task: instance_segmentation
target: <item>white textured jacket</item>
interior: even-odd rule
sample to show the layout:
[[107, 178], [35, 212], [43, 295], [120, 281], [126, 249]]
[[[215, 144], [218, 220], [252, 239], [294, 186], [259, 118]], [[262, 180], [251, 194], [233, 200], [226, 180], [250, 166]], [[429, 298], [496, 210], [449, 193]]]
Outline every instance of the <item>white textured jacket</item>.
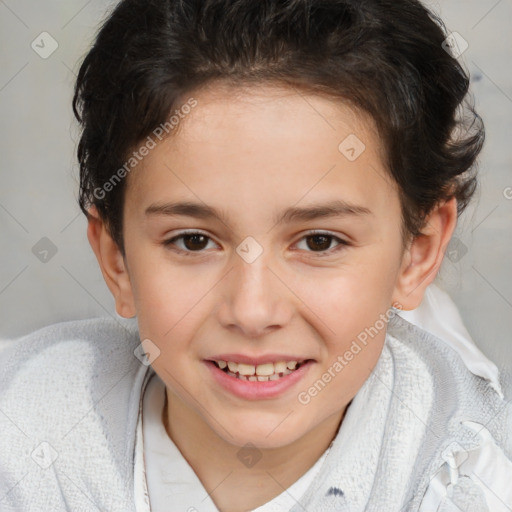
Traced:
[[[394, 512], [446, 512], [450, 511], [497, 512], [512, 510], [512, 404], [489, 381], [471, 372], [456, 351], [442, 340], [395, 315], [389, 323], [384, 348], [375, 368], [350, 405], [340, 429], [320, 470], [293, 512], [365, 511]], [[0, 355], [0, 512], [78, 511], [140, 512], [148, 509], [140, 495], [140, 470], [137, 466], [137, 440], [136, 429], [143, 387], [151, 370], [135, 356], [140, 343], [136, 321], [104, 318], [59, 323], [43, 328], [11, 343]], [[176, 512], [169, 503], [169, 512]]]

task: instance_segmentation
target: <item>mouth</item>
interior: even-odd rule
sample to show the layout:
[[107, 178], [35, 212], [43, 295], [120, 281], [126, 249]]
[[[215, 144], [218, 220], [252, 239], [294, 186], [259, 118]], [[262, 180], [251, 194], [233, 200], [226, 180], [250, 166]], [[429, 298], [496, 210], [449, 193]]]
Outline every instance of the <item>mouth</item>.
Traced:
[[212, 389], [221, 390], [244, 400], [260, 400], [290, 398], [292, 393], [302, 382], [302, 387], [305, 387], [304, 381], [311, 373], [317, 362], [315, 359], [308, 358], [295, 354], [280, 352], [256, 354], [238, 353], [231, 352], [212, 355], [207, 359], [203, 359], [213, 384]]
[[207, 361], [214, 365], [220, 370], [232, 377], [243, 381], [258, 382], [276, 381], [295, 372], [304, 365], [313, 360], [311, 358], [300, 361], [293, 360], [289, 361], [283, 361], [269, 362], [256, 365], [257, 364], [238, 363], [233, 361], [217, 360], [211, 360]]

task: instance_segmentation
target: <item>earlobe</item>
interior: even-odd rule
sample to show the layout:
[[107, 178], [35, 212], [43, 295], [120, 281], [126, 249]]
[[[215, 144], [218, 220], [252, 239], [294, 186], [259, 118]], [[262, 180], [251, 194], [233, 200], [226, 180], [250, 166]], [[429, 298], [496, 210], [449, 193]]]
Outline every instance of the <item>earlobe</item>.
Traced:
[[116, 308], [116, 312], [121, 316], [127, 318], [135, 317], [136, 313], [134, 304], [132, 288], [128, 271], [120, 249], [110, 235], [103, 220], [100, 217], [95, 207], [91, 206], [89, 210], [89, 215], [87, 233], [88, 240], [95, 254], [105, 281], [115, 300]]
[[393, 296], [393, 302], [399, 303], [403, 310], [411, 310], [416, 308], [420, 305], [426, 289], [434, 280], [440, 268], [447, 247], [457, 223], [457, 203], [455, 197], [436, 206], [429, 216], [421, 234], [412, 241], [404, 253]]

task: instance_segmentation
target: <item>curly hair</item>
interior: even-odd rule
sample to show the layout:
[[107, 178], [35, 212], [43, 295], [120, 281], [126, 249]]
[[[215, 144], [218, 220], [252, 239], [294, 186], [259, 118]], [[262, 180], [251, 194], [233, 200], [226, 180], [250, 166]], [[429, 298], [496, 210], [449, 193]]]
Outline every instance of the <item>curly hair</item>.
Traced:
[[[204, 86], [220, 81], [236, 86], [268, 83], [281, 84], [337, 99], [365, 112], [373, 118], [385, 150], [384, 163], [388, 173], [397, 182], [402, 210], [402, 233], [407, 236], [418, 236], [427, 216], [439, 202], [456, 197], [459, 216], [466, 207], [477, 187], [476, 160], [484, 141], [484, 124], [468, 100], [469, 77], [456, 58], [445, 49], [447, 33], [442, 20], [416, 0], [121, 0], [99, 28], [93, 45], [81, 64], [74, 91], [73, 110], [82, 128], [77, 152], [80, 168], [79, 206], [86, 215], [93, 204], [124, 256], [122, 215], [125, 180], [113, 187], [103, 188], [126, 160], [132, 149], [165, 121], [186, 96]], [[94, 193], [101, 188], [109, 193]]]

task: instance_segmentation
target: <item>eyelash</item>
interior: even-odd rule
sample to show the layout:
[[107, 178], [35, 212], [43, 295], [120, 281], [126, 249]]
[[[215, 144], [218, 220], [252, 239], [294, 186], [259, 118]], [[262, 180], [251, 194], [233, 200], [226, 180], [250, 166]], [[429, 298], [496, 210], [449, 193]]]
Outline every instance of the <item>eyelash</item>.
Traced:
[[[299, 241], [299, 242], [311, 236], [324, 236], [338, 242], [338, 244], [334, 249], [330, 249], [323, 251], [305, 251], [311, 253], [318, 257], [323, 257], [328, 256], [346, 247], [351, 245], [349, 242], [327, 232], [319, 231], [312, 231], [305, 234]], [[191, 235], [202, 235], [209, 240], [213, 240], [209, 236], [202, 232], [198, 231], [188, 231], [180, 233], [180, 234], [162, 242], [165, 247], [169, 247], [174, 244], [175, 241]], [[204, 249], [199, 251], [181, 250], [183, 249], [175, 248], [172, 250], [185, 256], [192, 256], [195, 254], [200, 255], [204, 253]]]

